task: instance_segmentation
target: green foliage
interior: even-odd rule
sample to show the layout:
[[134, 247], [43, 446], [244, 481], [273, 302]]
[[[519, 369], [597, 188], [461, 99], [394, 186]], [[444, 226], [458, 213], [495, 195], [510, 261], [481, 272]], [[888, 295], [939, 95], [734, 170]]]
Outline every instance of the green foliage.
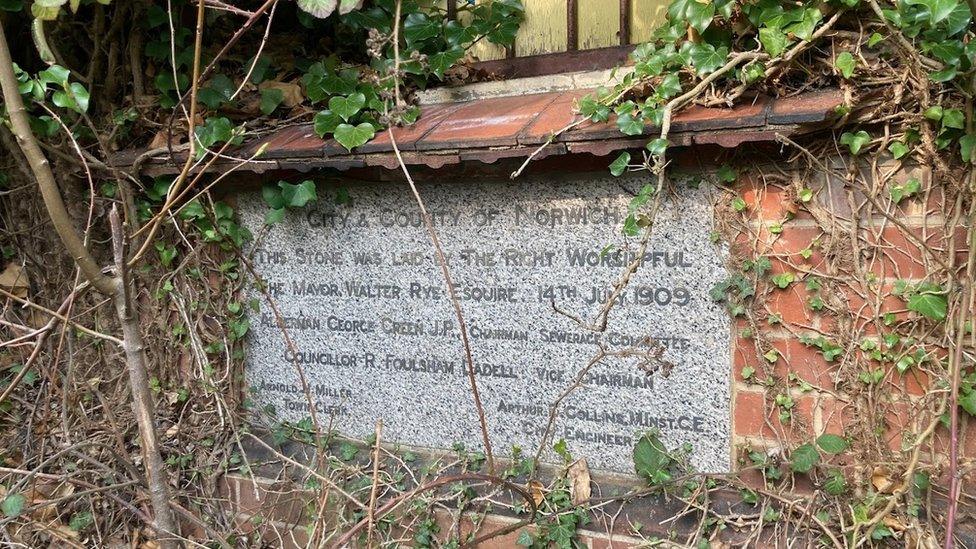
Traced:
[[914, 196], [921, 190], [921, 185], [918, 179], [912, 178], [903, 184], [896, 184], [891, 187], [890, 194], [892, 201], [897, 204], [906, 198]]
[[856, 64], [854, 57], [851, 53], [846, 51], [838, 55], [835, 61], [835, 65], [839, 71], [840, 71], [844, 78], [852, 78]]
[[844, 438], [837, 435], [829, 434], [824, 434], [816, 439], [817, 446], [823, 451], [829, 454], [838, 454], [846, 451], [849, 447], [849, 442]]
[[791, 469], [795, 472], [806, 473], [813, 469], [820, 461], [820, 455], [816, 448], [811, 444], [805, 444], [794, 449], [790, 456], [790, 463]]
[[335, 128], [334, 133], [335, 139], [349, 151], [368, 142], [375, 134], [375, 128], [371, 123], [363, 122], [355, 126], [348, 124], [340, 124]]
[[287, 209], [294, 209], [301, 208], [317, 199], [316, 188], [313, 180], [306, 180], [296, 184], [292, 184], [285, 181], [280, 181], [275, 184], [265, 184], [262, 188], [262, 196], [266, 204], [270, 207], [270, 211], [266, 214], [265, 223], [271, 225], [279, 222], [284, 218], [284, 214]]
[[261, 91], [261, 97], [259, 107], [262, 113], [266, 115], [272, 114], [284, 100], [284, 93], [281, 89], [273, 88], [267, 88], [262, 90]]
[[26, 497], [20, 493], [13, 493], [7, 495], [0, 504], [0, 510], [6, 517], [13, 518], [19, 516], [23, 511], [26, 505]]
[[650, 485], [655, 486], [669, 483], [676, 472], [679, 472], [680, 463], [671, 455], [658, 436], [658, 432], [652, 431], [641, 436], [633, 450], [634, 471]]
[[863, 147], [871, 141], [870, 135], [865, 131], [862, 130], [855, 133], [847, 132], [842, 133], [839, 143], [843, 145], [847, 145], [851, 154], [855, 155], [859, 154]]
[[908, 309], [932, 321], [940, 322], [946, 319], [948, 304], [948, 300], [945, 289], [938, 285], [930, 282], [924, 282], [917, 284], [910, 284], [903, 280], [898, 280], [892, 293], [906, 301]]
[[610, 165], [609, 170], [613, 176], [620, 176], [626, 169], [631, 159], [630, 153], [625, 151], [620, 154]]
[[219, 143], [239, 144], [242, 140], [242, 132], [239, 128], [235, 127], [231, 121], [224, 117], [211, 117], [206, 119], [204, 125], [195, 127], [194, 131], [199, 147], [196, 153], [198, 158], [202, 158], [206, 153], [207, 149]]

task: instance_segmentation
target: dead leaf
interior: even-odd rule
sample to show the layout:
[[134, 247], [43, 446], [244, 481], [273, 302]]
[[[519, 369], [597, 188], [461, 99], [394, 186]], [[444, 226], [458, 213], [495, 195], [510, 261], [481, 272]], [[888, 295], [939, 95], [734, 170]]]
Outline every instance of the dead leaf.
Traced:
[[536, 506], [540, 506], [544, 499], [544, 485], [540, 481], [536, 480], [529, 480], [528, 487], [531, 494], [534, 502]]
[[883, 523], [889, 528], [894, 531], [903, 531], [908, 527], [897, 518], [889, 515], [883, 518]]
[[26, 272], [20, 264], [16, 262], [10, 262], [0, 275], [0, 287], [22, 299], [27, 298], [29, 287], [29, 279]]
[[591, 495], [591, 478], [586, 459], [582, 458], [571, 464], [567, 472], [568, 477], [570, 481], [570, 493], [573, 504], [577, 505], [589, 499]]
[[167, 143], [167, 130], [161, 130], [155, 134], [148, 147], [149, 150], [156, 149], [160, 149], [166, 147]]
[[283, 105], [287, 108], [291, 108], [302, 103], [304, 99], [300, 85], [294, 82], [266, 81], [258, 85], [259, 90], [272, 89], [277, 89], [282, 91], [283, 95]]
[[882, 467], [876, 467], [872, 474], [872, 484], [879, 493], [890, 493], [893, 491], [895, 483], [891, 479], [887, 470]]

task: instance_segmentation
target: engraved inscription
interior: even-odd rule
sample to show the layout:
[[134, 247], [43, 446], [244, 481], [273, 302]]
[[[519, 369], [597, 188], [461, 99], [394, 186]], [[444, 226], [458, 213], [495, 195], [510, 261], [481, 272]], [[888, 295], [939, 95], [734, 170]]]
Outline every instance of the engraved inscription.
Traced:
[[[692, 444], [694, 463], [703, 471], [726, 472], [730, 463], [729, 402], [731, 326], [726, 313], [708, 297], [711, 286], [727, 277], [724, 246], [713, 243], [710, 189], [676, 188], [662, 204], [649, 245], [641, 251], [638, 238], [625, 237], [621, 230], [633, 192], [645, 183], [641, 178], [610, 180], [601, 175], [590, 177], [557, 176], [527, 181], [452, 181], [420, 187], [455, 281], [456, 296], [464, 312], [473, 358], [472, 372], [480, 387], [493, 443], [501, 451], [513, 445], [534, 449], [543, 435], [553, 403], [567, 387], [576, 387], [557, 410], [553, 440], [564, 439], [575, 455], [587, 457], [592, 467], [631, 472], [631, 448], [642, 432], [657, 428], [668, 445]], [[470, 393], [468, 368], [453, 307], [425, 227], [412, 196], [404, 187], [387, 183], [355, 183], [348, 188], [352, 201], [339, 205], [323, 199], [302, 210], [288, 212], [280, 224], [260, 232], [266, 207], [257, 193], [240, 197], [243, 220], [254, 233], [265, 233], [250, 252], [255, 268], [279, 309], [277, 314], [265, 303], [252, 317], [247, 375], [256, 401], [290, 422], [309, 416], [309, 403], [351, 436], [367, 436], [380, 416], [386, 425], [384, 439], [410, 445], [446, 448], [459, 441], [472, 448], [481, 446], [478, 421]], [[613, 299], [606, 329], [596, 331], [585, 326]], [[614, 292], [614, 285], [626, 267], [636, 262], [640, 265], [623, 291]], [[300, 367], [309, 385], [308, 395], [297, 372]], [[283, 325], [294, 345], [284, 342]]]

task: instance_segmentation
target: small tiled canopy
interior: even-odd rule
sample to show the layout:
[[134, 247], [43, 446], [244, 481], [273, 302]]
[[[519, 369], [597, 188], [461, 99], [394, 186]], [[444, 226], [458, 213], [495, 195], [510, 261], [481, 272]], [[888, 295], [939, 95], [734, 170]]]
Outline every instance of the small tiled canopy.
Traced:
[[[555, 133], [577, 119], [573, 104], [592, 89], [479, 99], [465, 102], [424, 105], [418, 122], [410, 126], [394, 128], [393, 135], [406, 163], [436, 168], [465, 161], [494, 162], [500, 158], [527, 157]], [[774, 141], [777, 134], [787, 136], [805, 133], [821, 128], [833, 118], [836, 107], [844, 102], [841, 91], [830, 89], [779, 99], [760, 98], [733, 108], [707, 108], [695, 106], [681, 111], [673, 120], [668, 139], [673, 145], [709, 144], [732, 148], [744, 143]], [[250, 140], [227, 154], [238, 159], [249, 158], [261, 149], [261, 155], [242, 166], [239, 160], [223, 159], [210, 165], [209, 170], [220, 171], [234, 165], [239, 170], [258, 172], [283, 169], [305, 171], [318, 168], [344, 169], [368, 166], [395, 168], [397, 164], [388, 132], [381, 132], [370, 142], [350, 152], [333, 140], [316, 137], [310, 122], [275, 130], [264, 136]], [[644, 136], [624, 136], [612, 121], [605, 123], [586, 122], [558, 136], [538, 157], [582, 152], [603, 156], [622, 149], [640, 148], [657, 129], [647, 126]], [[166, 152], [139, 162], [142, 173], [156, 175], [179, 172], [186, 154], [185, 147], [171, 158]], [[127, 151], [117, 155], [114, 161], [117, 166], [129, 166], [145, 151]]]

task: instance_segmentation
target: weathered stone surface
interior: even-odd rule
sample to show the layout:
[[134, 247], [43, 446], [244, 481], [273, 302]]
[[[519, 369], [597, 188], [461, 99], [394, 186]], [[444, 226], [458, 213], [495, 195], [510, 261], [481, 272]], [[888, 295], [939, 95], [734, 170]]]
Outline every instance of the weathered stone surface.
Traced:
[[[551, 405], [580, 376], [584, 381], [562, 401], [553, 435], [596, 468], [632, 473], [631, 451], [640, 433], [656, 427], [670, 447], [692, 444], [694, 465], [705, 471], [727, 471], [730, 464], [730, 400], [731, 326], [726, 312], [707, 295], [714, 284], [727, 278], [725, 249], [712, 243], [711, 191], [678, 185], [664, 202], [643, 262], [610, 314], [605, 332], [586, 330], [577, 320], [594, 321], [612, 286], [638, 251], [639, 239], [621, 235], [631, 198], [647, 180], [636, 178], [611, 179], [602, 175], [587, 177], [553, 176], [539, 180], [424, 183], [420, 188], [447, 255], [468, 326], [478, 380], [496, 454], [507, 454], [512, 444], [534, 452], [546, 426]], [[335, 190], [321, 187], [316, 205], [291, 213], [256, 242], [253, 262], [274, 296], [298, 352], [290, 352], [267, 302], [252, 317], [247, 377], [257, 405], [272, 405], [283, 420], [297, 421], [308, 417], [307, 402], [295, 368], [303, 367], [321, 420], [350, 435], [368, 436], [382, 416], [386, 441], [449, 449], [456, 441], [477, 449], [481, 440], [456, 319], [426, 231], [408, 187], [402, 184], [349, 182], [350, 203], [335, 204]], [[239, 197], [244, 223], [257, 235], [267, 208], [257, 193]], [[609, 354], [587, 369], [602, 346]]]

